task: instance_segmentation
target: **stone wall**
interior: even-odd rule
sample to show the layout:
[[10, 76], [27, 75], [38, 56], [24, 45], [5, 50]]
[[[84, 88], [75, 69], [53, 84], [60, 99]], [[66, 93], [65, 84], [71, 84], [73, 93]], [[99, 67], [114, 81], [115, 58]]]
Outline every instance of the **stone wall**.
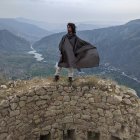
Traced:
[[138, 97], [129, 90], [124, 90], [120, 87], [116, 85], [113, 92], [110, 87], [107, 91], [107, 89], [100, 89], [92, 85], [74, 86], [60, 85], [58, 84], [54, 85], [49, 84], [44, 86], [35, 86], [31, 88], [27, 91], [19, 91], [12, 95], [8, 96], [0, 102], [0, 140], [64, 140], [118, 140], [140, 140], [140, 101]]

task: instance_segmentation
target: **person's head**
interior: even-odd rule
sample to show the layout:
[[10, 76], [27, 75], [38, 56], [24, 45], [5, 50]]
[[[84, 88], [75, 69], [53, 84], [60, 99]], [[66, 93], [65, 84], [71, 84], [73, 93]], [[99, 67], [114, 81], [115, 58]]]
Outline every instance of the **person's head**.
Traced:
[[67, 25], [67, 29], [68, 33], [76, 33], [76, 27], [74, 23], [68, 23]]

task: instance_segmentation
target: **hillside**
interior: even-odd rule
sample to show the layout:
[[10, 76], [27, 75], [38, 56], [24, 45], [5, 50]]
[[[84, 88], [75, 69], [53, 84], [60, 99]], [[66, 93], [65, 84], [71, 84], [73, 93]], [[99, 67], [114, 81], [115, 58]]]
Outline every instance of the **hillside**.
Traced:
[[139, 72], [140, 64], [140, 24], [140, 20], [134, 20], [136, 21], [131, 21], [123, 25], [115, 27], [106, 28], [97, 30], [93, 30], [92, 35], [90, 39], [98, 47], [103, 63], [105, 63], [107, 62], [116, 67], [127, 73], [136, 77], [140, 79], [140, 70]]
[[25, 52], [30, 50], [30, 45], [29, 41], [27, 41], [23, 38], [15, 35], [9, 31], [5, 29], [1, 30], [0, 31], [0, 53], [5, 52], [11, 52], [9, 53], [16, 52], [14, 53], [23, 51]]
[[26, 39], [31, 42], [37, 41], [38, 40], [47, 35], [51, 34], [51, 32], [41, 28], [33, 24], [31, 24], [19, 21], [13, 18], [0, 18], [0, 30], [4, 29], [8, 30], [17, 36], [22, 37]]
[[41, 140], [44, 139], [57, 140], [58, 138], [67, 140], [70, 139], [83, 139], [88, 140], [92, 139], [101, 140], [121, 140], [125, 139], [130, 140], [139, 140], [140, 138], [139, 132], [140, 128], [140, 100], [136, 92], [132, 89], [123, 85], [119, 85], [114, 81], [107, 79], [101, 79], [100, 77], [92, 76], [87, 77], [77, 77], [71, 87], [70, 85], [69, 87], [66, 77], [62, 77], [60, 81], [56, 83], [52, 81], [53, 77], [43, 78], [35, 78], [30, 80], [26, 80], [10, 81], [4, 85], [1, 85], [0, 94], [0, 118], [1, 122], [0, 129], [0, 140], [16, 140], [20, 139], [25, 140], [25, 139], [32, 140], [37, 139]]
[[30, 47], [30, 43], [24, 39], [20, 37], [15, 35], [9, 31], [4, 29], [5, 30], [0, 30], [0, 83], [3, 81], [10, 79], [22, 79], [29, 78], [31, 73], [33, 76], [34, 74], [33, 70], [35, 70], [37, 69], [42, 72], [41, 69], [43, 69], [48, 66], [44, 64], [41, 64], [34, 59], [33, 56], [27, 53], [29, 51], [31, 51]]

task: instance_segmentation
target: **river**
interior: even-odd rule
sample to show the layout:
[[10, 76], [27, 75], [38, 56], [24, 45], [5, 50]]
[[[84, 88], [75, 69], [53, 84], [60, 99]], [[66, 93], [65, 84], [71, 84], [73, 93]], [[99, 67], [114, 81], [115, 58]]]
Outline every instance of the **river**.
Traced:
[[27, 52], [30, 54], [33, 54], [35, 59], [38, 61], [40, 61], [47, 62], [42, 60], [44, 60], [44, 58], [42, 56], [42, 54], [38, 53], [37, 52], [32, 46], [32, 44], [30, 48], [31, 48], [31, 51]]

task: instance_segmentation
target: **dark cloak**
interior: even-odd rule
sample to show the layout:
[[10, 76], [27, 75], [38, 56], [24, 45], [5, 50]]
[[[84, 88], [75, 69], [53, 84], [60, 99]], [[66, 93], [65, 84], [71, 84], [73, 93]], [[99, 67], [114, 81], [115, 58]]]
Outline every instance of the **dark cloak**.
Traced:
[[71, 43], [67, 35], [67, 34], [63, 36], [59, 44], [59, 48], [61, 55], [60, 59], [57, 66], [67, 68], [71, 67], [76, 68], [88, 68], [100, 66], [99, 65], [100, 60], [98, 52], [96, 47], [88, 42], [81, 39], [76, 35], [75, 36], [76, 38], [74, 47]]

